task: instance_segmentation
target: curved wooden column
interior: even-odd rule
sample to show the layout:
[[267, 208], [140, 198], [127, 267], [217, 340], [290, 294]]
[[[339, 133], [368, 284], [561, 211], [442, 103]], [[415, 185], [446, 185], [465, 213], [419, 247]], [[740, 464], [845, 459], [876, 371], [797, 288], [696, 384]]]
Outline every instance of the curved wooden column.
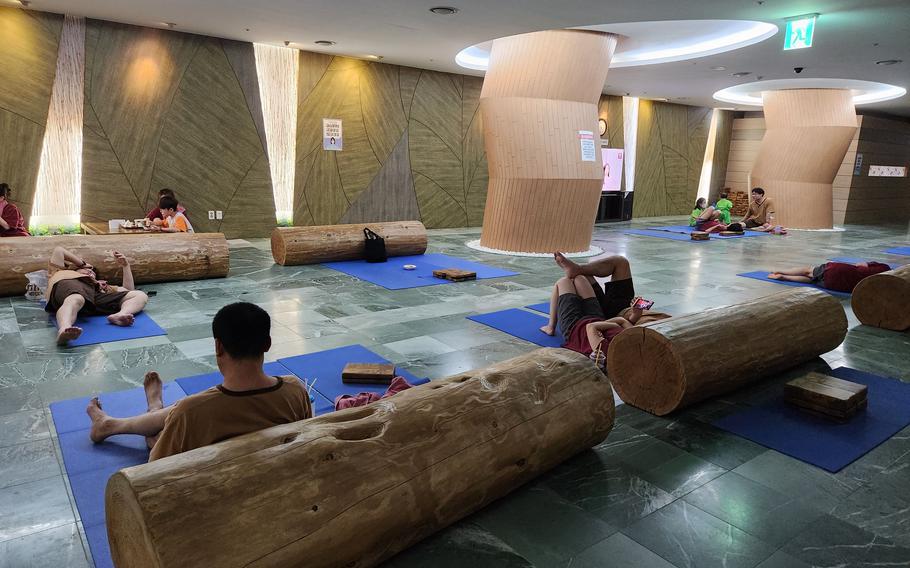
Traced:
[[[501, 250], [520, 252], [586, 251], [589, 247], [603, 180], [603, 170], [597, 124], [597, 106], [617, 40], [616, 35], [576, 30], [550, 30], [494, 40], [480, 101], [490, 178], [480, 245]], [[594, 135], [595, 161], [582, 161], [578, 131], [591, 131]]]
[[851, 91], [839, 89], [796, 89], [763, 92], [766, 131], [751, 172], [751, 187], [763, 187], [775, 205], [775, 223], [794, 228], [817, 229], [833, 227], [833, 195], [832, 184], [856, 130], [856, 117]]

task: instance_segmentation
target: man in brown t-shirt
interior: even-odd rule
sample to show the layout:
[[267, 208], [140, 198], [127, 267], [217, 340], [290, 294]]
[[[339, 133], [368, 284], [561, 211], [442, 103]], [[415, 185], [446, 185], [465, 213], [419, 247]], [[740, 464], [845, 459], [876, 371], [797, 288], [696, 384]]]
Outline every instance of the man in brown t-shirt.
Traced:
[[765, 232], [774, 230], [773, 219], [775, 211], [772, 200], [766, 197], [763, 188], [757, 187], [751, 190], [751, 202], [747, 213], [741, 222], [745, 227], [756, 231]]
[[147, 372], [144, 382], [149, 411], [141, 415], [129, 418], [112, 418], [103, 411], [98, 398], [93, 398], [87, 408], [92, 424], [90, 436], [97, 444], [113, 434], [133, 434], [145, 436], [151, 452], [149, 462], [272, 426], [310, 418], [313, 414], [309, 394], [301, 382], [293, 376], [269, 377], [263, 371], [264, 353], [271, 347], [270, 316], [261, 308], [251, 303], [234, 303], [219, 310], [212, 323], [217, 364], [224, 377], [221, 385], [187, 397], [168, 407], [163, 406], [161, 381], [156, 372]]

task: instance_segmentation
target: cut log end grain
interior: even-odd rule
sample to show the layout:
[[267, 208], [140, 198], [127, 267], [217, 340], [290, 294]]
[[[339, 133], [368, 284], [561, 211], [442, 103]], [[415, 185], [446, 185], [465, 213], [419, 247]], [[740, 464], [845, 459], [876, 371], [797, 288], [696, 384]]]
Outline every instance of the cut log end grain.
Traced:
[[870, 276], [864, 279], [857, 285], [852, 294], [851, 303], [854, 313], [862, 324], [895, 331], [902, 331], [910, 329], [910, 264], [893, 270]]

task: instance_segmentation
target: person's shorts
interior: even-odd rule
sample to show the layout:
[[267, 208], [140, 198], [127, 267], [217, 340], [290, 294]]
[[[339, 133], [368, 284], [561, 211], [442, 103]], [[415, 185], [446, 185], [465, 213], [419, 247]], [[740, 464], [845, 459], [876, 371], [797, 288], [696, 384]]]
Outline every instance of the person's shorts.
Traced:
[[826, 268], [826, 264], [822, 264], [814, 267], [813, 270], [811, 280], [812, 283], [818, 285], [822, 285]]
[[60, 280], [55, 284], [50, 298], [45, 307], [46, 311], [54, 313], [58, 310], [68, 296], [75, 294], [82, 296], [85, 300], [85, 304], [79, 312], [80, 315], [109, 315], [119, 312], [124, 297], [127, 295], [128, 291], [110, 292], [99, 292], [92, 283], [80, 279]]
[[604, 317], [608, 319], [616, 316], [623, 310], [629, 307], [635, 296], [634, 286], [632, 278], [606, 282], [602, 287], [596, 282], [592, 285]]
[[752, 219], [748, 219], [744, 224], [746, 228], [754, 228], [762, 226], [762, 224], [758, 223], [754, 220]]
[[576, 324], [583, 318], [604, 318], [598, 298], [591, 298], [583, 299], [578, 295], [574, 293], [566, 293], [558, 296], [557, 307], [557, 323], [559, 330], [565, 341], [569, 341], [569, 335]]
[[709, 220], [701, 220], [697, 222], [695, 228], [700, 231], [706, 231], [717, 226], [721, 226], [723, 224], [716, 220], [711, 219]]

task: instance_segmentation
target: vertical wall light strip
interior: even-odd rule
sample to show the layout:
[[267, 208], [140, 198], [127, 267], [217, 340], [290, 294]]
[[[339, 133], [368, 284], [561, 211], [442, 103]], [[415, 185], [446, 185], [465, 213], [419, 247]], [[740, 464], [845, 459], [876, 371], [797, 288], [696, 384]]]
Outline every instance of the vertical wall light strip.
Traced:
[[623, 123], [625, 154], [624, 170], [626, 178], [625, 187], [625, 191], [633, 191], [634, 189], [638, 124], [639, 97], [623, 97]]
[[276, 211], [276, 217], [279, 222], [290, 222], [292, 216], [296, 150], [297, 105], [297, 86], [299, 53], [297, 50], [254, 43], [254, 48], [269, 160]]
[[713, 164], [720, 111], [713, 108], [708, 134], [704, 157], [697, 192], [697, 198], [708, 198], [711, 190], [710, 186], [713, 169]]
[[41, 156], [31, 220], [33, 226], [47, 225], [60, 227], [78, 225], [80, 213], [83, 127], [85, 19], [80, 17], [65, 16], [59, 44], [55, 79], [53, 86]]

